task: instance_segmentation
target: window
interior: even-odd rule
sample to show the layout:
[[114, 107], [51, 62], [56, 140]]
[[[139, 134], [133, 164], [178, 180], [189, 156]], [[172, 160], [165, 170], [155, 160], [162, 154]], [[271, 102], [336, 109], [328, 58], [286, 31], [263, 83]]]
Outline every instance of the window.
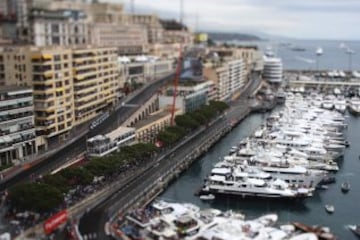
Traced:
[[57, 24], [52, 24], [51, 27], [51, 31], [54, 33], [59, 33], [59, 25]]
[[56, 36], [52, 37], [52, 44], [60, 44], [60, 38]]
[[54, 61], [60, 61], [61, 59], [60, 55], [54, 55]]
[[61, 64], [55, 64], [54, 68], [55, 66], [55, 70], [61, 70]]

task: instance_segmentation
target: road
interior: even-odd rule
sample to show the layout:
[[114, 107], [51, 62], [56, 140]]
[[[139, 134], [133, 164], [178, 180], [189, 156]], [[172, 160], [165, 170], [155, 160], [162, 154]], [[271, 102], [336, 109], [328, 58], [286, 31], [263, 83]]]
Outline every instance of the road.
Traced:
[[[30, 179], [30, 176], [37, 176], [49, 172], [53, 169], [74, 157], [82, 153], [86, 150], [86, 139], [99, 134], [105, 134], [115, 129], [131, 115], [137, 108], [129, 107], [125, 106], [121, 106], [115, 111], [104, 121], [94, 129], [90, 130], [87, 134], [82, 136], [57, 152], [45, 158], [45, 160], [34, 166], [21, 172], [13, 177], [2, 181], [0, 185], [0, 192], [20, 182], [26, 181]], [[156, 93], [159, 88], [167, 81], [172, 80], [174, 75], [164, 77], [159, 80], [148, 85], [130, 100], [126, 104], [140, 106]]]
[[232, 108], [227, 114], [225, 118], [216, 122], [204, 131], [199, 130], [200, 134], [196, 134], [196, 136], [191, 136], [183, 141], [186, 143], [184, 144], [170, 155], [173, 157], [163, 157], [156, 164], [152, 164], [146, 171], [134, 173], [133, 176], [124, 186], [111, 196], [80, 218], [79, 227], [80, 233], [88, 239], [110, 239], [105, 233], [104, 226], [111, 216], [117, 212], [114, 206], [124, 206], [131, 201], [133, 197], [143, 192], [144, 189], [149, 186], [149, 183], [158, 181], [164, 172], [166, 172], [178, 162], [185, 158], [188, 153], [193, 149], [200, 145], [203, 141], [211, 136], [220, 128], [233, 119], [238, 117], [243, 113], [248, 110], [248, 95], [254, 91], [258, 86], [260, 82], [258, 78], [254, 81], [252, 81], [241, 98], [232, 104]]

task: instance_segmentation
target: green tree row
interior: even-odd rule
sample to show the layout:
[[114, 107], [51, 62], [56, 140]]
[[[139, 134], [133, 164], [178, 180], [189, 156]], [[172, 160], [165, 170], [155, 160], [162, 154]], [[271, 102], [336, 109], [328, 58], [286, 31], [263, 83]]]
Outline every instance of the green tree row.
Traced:
[[206, 124], [212, 119], [225, 111], [229, 106], [225, 102], [217, 101], [210, 101], [208, 105], [204, 105], [199, 109], [193, 112], [187, 113], [180, 115], [176, 116], [174, 120], [175, 120], [176, 126], [172, 126], [168, 127], [162, 131], [158, 134], [157, 138], [166, 145], [170, 145], [176, 142], [183, 137], [190, 131], [194, 130], [202, 125]]
[[33, 211], [41, 213], [48, 212], [60, 206], [64, 200], [64, 196], [68, 191], [76, 186], [85, 186], [91, 184], [93, 181], [95, 176], [109, 176], [117, 173], [123, 168], [132, 164], [140, 164], [140, 163], [148, 160], [157, 150], [155, 145], [147, 143], [138, 143], [138, 144], [123, 147], [120, 151], [109, 156], [93, 159], [83, 166], [75, 168], [66, 168], [53, 175], [45, 175], [40, 181], [28, 183], [21, 183], [9, 189], [9, 194], [8, 198], [11, 207], [19, 211]]
[[[23, 183], [15, 186], [9, 190], [9, 200], [11, 207], [21, 211], [26, 210], [34, 211], [42, 213], [50, 211], [58, 207], [63, 203], [65, 194], [76, 186], [85, 186], [91, 184], [96, 176], [109, 176], [118, 174], [120, 171], [125, 170], [131, 165], [136, 165], [141, 164], [151, 159], [158, 149], [154, 144], [148, 143], [139, 143], [134, 145], [122, 147], [119, 152], [100, 158], [94, 158], [83, 166], [75, 168], [66, 168], [53, 175], [46, 175], [39, 181], [31, 183]], [[158, 134], [158, 139], [167, 145], [173, 144], [183, 137], [189, 132], [201, 126], [206, 124], [213, 118], [225, 111], [228, 107], [227, 103], [216, 101], [211, 101], [210, 103], [193, 112], [176, 116], [175, 120], [176, 126], [170, 126]]]

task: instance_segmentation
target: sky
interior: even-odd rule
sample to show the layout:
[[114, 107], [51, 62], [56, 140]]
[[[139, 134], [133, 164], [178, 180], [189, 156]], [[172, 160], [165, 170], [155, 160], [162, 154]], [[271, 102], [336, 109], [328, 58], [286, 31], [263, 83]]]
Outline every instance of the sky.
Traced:
[[[226, 32], [249, 33], [262, 33], [286, 37], [304, 39], [337, 39], [360, 40], [360, 31], [358, 31], [358, 24], [360, 24], [360, 0], [190, 0], [183, 0], [184, 12], [184, 21], [192, 30]], [[180, 0], [134, 0], [134, 5], [135, 13], [156, 13], [162, 18], [166, 18], [179, 19], [180, 13]], [[130, 12], [130, 4], [131, 0], [102, 0], [125, 4], [126, 11]]]

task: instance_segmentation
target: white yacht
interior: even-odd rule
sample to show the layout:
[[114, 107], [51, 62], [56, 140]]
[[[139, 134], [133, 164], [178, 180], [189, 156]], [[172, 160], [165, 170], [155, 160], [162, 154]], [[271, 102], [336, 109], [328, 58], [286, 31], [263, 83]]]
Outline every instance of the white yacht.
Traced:
[[225, 194], [238, 195], [242, 197], [278, 198], [290, 199], [301, 198], [306, 198], [312, 196], [313, 189], [303, 188], [291, 188], [289, 184], [284, 181], [280, 179], [271, 179], [269, 180], [256, 178], [233, 176], [213, 175], [208, 177], [203, 189], [204, 192], [209, 192], [217, 194]]
[[318, 47], [316, 51], [316, 55], [319, 56], [321, 56], [323, 54], [323, 50], [322, 47]]
[[360, 99], [356, 97], [354, 97], [349, 100], [349, 102], [348, 109], [351, 114], [355, 116], [359, 116], [360, 114]]
[[337, 99], [334, 104], [335, 108], [335, 110], [336, 110], [341, 113], [345, 113], [346, 109], [346, 100], [344, 99]]
[[127, 220], [117, 231], [131, 239], [174, 239], [195, 240], [234, 239], [251, 240], [278, 239], [309, 240], [316, 239], [309, 233], [304, 234], [296, 230], [295, 223], [280, 226], [277, 224], [278, 218], [277, 214], [267, 214], [254, 219], [247, 219], [243, 214], [230, 210], [223, 212], [216, 209], [199, 209], [196, 205], [185, 203], [171, 203], [160, 200], [153, 203], [145, 209], [135, 209], [126, 216]]

